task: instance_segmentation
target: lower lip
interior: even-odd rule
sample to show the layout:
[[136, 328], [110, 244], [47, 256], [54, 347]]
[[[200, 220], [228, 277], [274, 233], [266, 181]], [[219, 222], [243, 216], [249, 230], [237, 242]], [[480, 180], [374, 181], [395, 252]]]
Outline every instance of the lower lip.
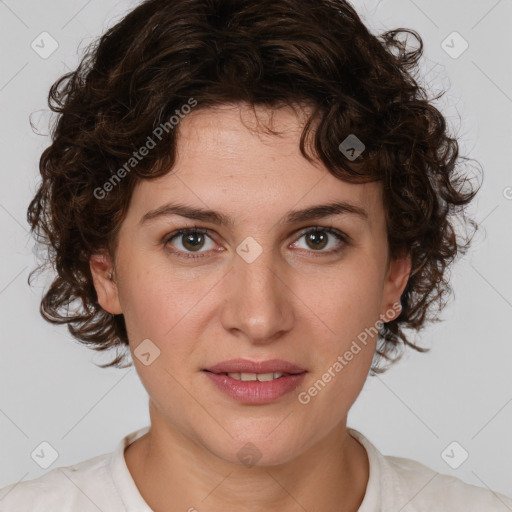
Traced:
[[219, 389], [232, 398], [240, 402], [247, 404], [263, 404], [273, 402], [296, 388], [301, 383], [305, 376], [306, 372], [299, 374], [285, 376], [269, 381], [262, 382], [258, 381], [243, 381], [234, 379], [224, 374], [217, 374], [207, 371], [204, 372]]

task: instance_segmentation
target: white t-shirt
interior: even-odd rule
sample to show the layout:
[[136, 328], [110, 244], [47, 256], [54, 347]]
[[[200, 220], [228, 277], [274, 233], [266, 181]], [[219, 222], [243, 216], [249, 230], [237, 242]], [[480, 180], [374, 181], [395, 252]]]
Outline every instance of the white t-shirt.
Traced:
[[[125, 462], [124, 451], [127, 446], [149, 430], [147, 426], [125, 436], [113, 452], [100, 455], [70, 466], [56, 468], [35, 479], [8, 485], [0, 490], [0, 512], [152, 512], [140, 494]], [[512, 512], [512, 499], [487, 489], [465, 483], [456, 477], [438, 473], [418, 462], [410, 459], [382, 455], [372, 443], [356, 430], [348, 428], [348, 432], [364, 446], [368, 454], [370, 471], [365, 497], [357, 512]]]

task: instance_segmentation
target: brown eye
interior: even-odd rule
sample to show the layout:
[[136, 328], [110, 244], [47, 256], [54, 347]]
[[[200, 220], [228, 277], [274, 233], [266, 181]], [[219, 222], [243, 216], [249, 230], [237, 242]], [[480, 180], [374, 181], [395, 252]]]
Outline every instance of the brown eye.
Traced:
[[188, 250], [194, 251], [201, 248], [204, 243], [204, 236], [202, 233], [194, 232], [189, 234], [181, 235], [183, 237], [181, 238], [183, 246]]
[[[348, 245], [348, 237], [337, 230], [319, 227], [310, 229], [302, 233], [299, 239], [304, 238], [306, 242], [306, 246], [305, 249], [311, 252], [318, 252], [322, 254], [329, 254], [336, 253], [342, 250], [347, 243]], [[330, 246], [330, 250], [323, 250], [328, 246]], [[298, 242], [295, 242], [293, 246], [297, 246]], [[305, 247], [297, 247], [301, 249]]]
[[308, 244], [312, 249], [317, 250], [321, 250], [327, 245], [328, 241], [328, 236], [324, 233], [320, 231], [313, 231], [306, 234], [306, 240]]
[[[188, 228], [177, 231], [165, 239], [164, 246], [169, 244], [177, 249], [171, 252], [175, 253], [180, 256], [182, 252], [184, 257], [202, 257], [202, 253], [207, 252], [215, 247], [213, 240], [211, 246], [206, 248], [203, 252], [202, 250], [205, 246], [205, 242], [209, 239], [211, 240], [206, 230], [195, 228]], [[195, 255], [188, 256], [187, 253], [197, 253], [201, 256], [193, 256]], [[175, 240], [172, 244], [171, 242]]]

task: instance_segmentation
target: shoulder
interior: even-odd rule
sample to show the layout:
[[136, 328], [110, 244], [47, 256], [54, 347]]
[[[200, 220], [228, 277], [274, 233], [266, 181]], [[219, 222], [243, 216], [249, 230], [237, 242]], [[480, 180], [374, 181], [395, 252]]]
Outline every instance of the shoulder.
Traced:
[[390, 478], [395, 481], [405, 502], [402, 504], [404, 512], [410, 512], [424, 509], [429, 506], [436, 506], [437, 511], [466, 511], [507, 512], [512, 511], [512, 499], [487, 488], [469, 484], [454, 476], [437, 472], [421, 463], [410, 459], [391, 456], [383, 456], [385, 462], [384, 467], [390, 473]]
[[512, 499], [508, 497], [489, 489], [469, 484], [456, 477], [446, 474], [442, 474], [415, 460], [382, 454], [364, 435], [353, 429], [349, 429], [351, 435], [357, 439], [365, 448], [368, 455], [370, 467], [370, 476], [367, 488], [367, 492], [360, 511], [373, 510], [373, 506], [378, 503], [380, 508], [383, 512], [399, 510], [403, 512], [421, 512], [425, 511], [448, 512], [512, 512]]
[[60, 466], [34, 479], [10, 484], [0, 490], [0, 512], [55, 512], [59, 510], [76, 510], [82, 512], [105, 510], [114, 510], [113, 498], [116, 494], [112, 481], [109, 477], [109, 465], [112, 453], [106, 453], [69, 466]]

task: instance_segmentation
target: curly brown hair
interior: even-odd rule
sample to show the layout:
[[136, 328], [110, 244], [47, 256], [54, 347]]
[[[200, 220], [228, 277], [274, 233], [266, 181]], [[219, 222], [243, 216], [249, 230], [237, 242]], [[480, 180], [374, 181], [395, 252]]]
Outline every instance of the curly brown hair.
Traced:
[[[98, 192], [149, 138], [157, 126], [164, 126], [192, 97], [200, 109], [233, 101], [269, 107], [308, 104], [314, 107], [301, 135], [300, 151], [307, 160], [319, 159], [335, 177], [356, 184], [380, 180], [383, 186], [390, 258], [409, 251], [412, 262], [411, 275], [401, 298], [402, 311], [396, 319], [381, 325], [372, 372], [381, 373], [387, 369], [378, 366], [385, 359], [391, 364], [401, 358], [406, 345], [422, 352], [430, 350], [413, 343], [405, 330], [419, 331], [429, 321], [436, 321], [452, 290], [444, 272], [458, 253], [465, 253], [469, 246], [468, 225], [478, 228], [474, 220], [467, 218], [465, 209], [478, 191], [457, 168], [460, 159], [457, 139], [449, 134], [445, 118], [433, 104], [444, 92], [431, 99], [414, 75], [423, 51], [422, 39], [414, 30], [400, 28], [375, 36], [369, 32], [352, 6], [345, 0], [145, 0], [88, 47], [76, 70], [60, 77], [49, 90], [48, 105], [58, 115], [51, 132], [52, 142], [40, 158], [41, 183], [27, 210], [27, 217], [37, 241], [48, 248], [46, 260], [29, 275], [51, 264], [57, 275], [41, 300], [40, 313], [49, 322], [67, 325], [72, 336], [95, 350], [122, 349], [111, 362], [100, 367], [120, 366], [128, 352], [128, 339], [123, 315], [112, 315], [99, 306], [89, 264], [90, 255], [105, 250], [114, 258], [118, 231], [127, 212], [133, 188], [139, 180], [159, 177], [169, 172], [175, 160], [178, 130], [166, 129], [157, 145], [117, 184], [106, 201], [98, 199]], [[353, 161], [340, 148], [340, 143], [352, 134], [365, 144], [364, 152]], [[307, 153], [305, 141], [309, 133], [313, 133], [312, 155]], [[407, 35], [412, 35], [419, 43], [416, 48], [408, 47]], [[458, 221], [466, 228], [465, 237], [454, 229]]]

